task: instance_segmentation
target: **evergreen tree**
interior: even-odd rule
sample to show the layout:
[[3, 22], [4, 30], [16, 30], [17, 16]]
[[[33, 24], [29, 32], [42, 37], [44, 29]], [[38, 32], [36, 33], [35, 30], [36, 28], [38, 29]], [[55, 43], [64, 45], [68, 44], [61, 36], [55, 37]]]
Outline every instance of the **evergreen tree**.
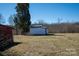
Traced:
[[16, 7], [17, 14], [18, 20], [19, 18], [18, 23], [19, 21], [18, 25], [19, 23], [19, 29], [21, 29], [21, 33], [24, 34], [27, 32], [29, 32], [30, 28], [30, 23], [31, 25], [30, 18], [29, 7], [29, 3], [18, 3]]

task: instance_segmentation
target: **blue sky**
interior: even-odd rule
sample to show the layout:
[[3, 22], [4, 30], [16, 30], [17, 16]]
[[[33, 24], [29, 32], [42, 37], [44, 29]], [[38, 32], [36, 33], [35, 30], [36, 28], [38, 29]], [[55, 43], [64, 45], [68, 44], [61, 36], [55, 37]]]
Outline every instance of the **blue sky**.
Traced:
[[[51, 23], [57, 23], [58, 22], [58, 18], [61, 18], [61, 22], [75, 22], [79, 21], [79, 4], [75, 3], [76, 4], [71, 3], [73, 4], [64, 3], [66, 4], [62, 3], [58, 4], [60, 3], [55, 4], [57, 3], [33, 3], [31, 4], [30, 5], [30, 9], [29, 7], [31, 16], [31, 21], [32, 23], [37, 22], [40, 20], [43, 20], [44, 22]], [[6, 3], [2, 4], [4, 3], [1, 4], [0, 2], [0, 12], [3, 16], [5, 20], [6, 23], [8, 23], [8, 19], [10, 15], [17, 13], [16, 12], [15, 8], [16, 4], [12, 3], [4, 4]]]
[[8, 20], [11, 14], [12, 15], [16, 13], [15, 7], [17, 5], [13, 3], [9, 4], [11, 3], [9, 3], [0, 3], [0, 15], [1, 13], [4, 18], [5, 23], [8, 24]]

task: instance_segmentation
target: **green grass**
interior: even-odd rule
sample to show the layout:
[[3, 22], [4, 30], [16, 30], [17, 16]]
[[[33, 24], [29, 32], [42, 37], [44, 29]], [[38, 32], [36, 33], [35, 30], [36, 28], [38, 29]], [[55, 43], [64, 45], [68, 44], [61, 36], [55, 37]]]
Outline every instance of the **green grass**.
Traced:
[[13, 48], [10, 48], [2, 52], [4, 55], [13, 55], [18, 56], [16, 55], [23, 56], [77, 56], [78, 55], [79, 57], [79, 33], [73, 33], [75, 34], [71, 33], [61, 33], [63, 34], [59, 33], [54, 34], [56, 35], [41, 36], [30, 36], [18, 35], [14, 35], [14, 40], [15, 42], [19, 42], [20, 44], [17, 45], [12, 47]]

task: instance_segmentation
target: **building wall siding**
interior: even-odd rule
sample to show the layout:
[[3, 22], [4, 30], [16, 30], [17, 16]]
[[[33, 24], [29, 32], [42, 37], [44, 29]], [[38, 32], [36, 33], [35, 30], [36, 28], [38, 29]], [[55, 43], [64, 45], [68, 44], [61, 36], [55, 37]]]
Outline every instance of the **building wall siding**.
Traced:
[[30, 28], [30, 34], [38, 34], [36, 35], [43, 34], [44, 35], [48, 33], [46, 29], [47, 28]]
[[12, 32], [12, 28], [8, 27], [9, 26], [4, 26], [0, 25], [0, 50], [6, 49], [4, 48], [7, 47], [7, 46], [12, 44], [13, 42], [13, 37]]

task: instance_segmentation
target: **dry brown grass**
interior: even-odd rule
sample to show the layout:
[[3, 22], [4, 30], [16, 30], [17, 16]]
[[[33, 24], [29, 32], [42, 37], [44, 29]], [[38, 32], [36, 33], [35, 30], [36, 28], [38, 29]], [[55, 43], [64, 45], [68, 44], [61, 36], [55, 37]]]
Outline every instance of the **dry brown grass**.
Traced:
[[71, 55], [76, 56], [78, 55], [79, 57], [79, 33], [73, 33], [75, 34], [71, 33], [64, 33], [62, 34], [58, 33], [54, 35], [42, 36], [30, 36], [18, 35], [14, 35], [14, 41], [17, 42], [21, 43], [9, 49], [4, 51], [3, 54], [6, 55], [15, 55], [18, 56], [16, 55], [25, 56], [60, 56], [58, 55], [65, 56], [73, 56]]

